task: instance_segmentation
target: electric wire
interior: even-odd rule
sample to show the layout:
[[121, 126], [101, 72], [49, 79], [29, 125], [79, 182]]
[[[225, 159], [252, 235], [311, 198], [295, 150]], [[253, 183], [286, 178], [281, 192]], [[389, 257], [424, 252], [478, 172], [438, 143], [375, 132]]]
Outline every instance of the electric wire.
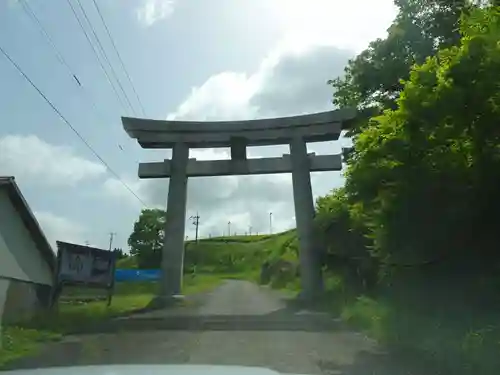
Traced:
[[65, 67], [78, 85], [81, 86], [81, 83], [77, 76], [69, 65], [66, 61], [54, 42], [53, 40], [44, 27], [34, 11], [26, 0], [19, 0], [24, 11], [32, 21], [36, 24], [40, 31], [45, 37], [49, 45], [51, 46], [55, 53], [56, 57], [61, 64]]
[[70, 0], [66, 0], [71, 9], [73, 14], [79, 25], [96, 58], [102, 70], [106, 77], [108, 82], [112, 88], [113, 91], [118, 101], [126, 112], [126, 107], [124, 103], [110, 77], [102, 62], [100, 57], [91, 40], [76, 11], [76, 10]]
[[41, 34], [45, 39], [47, 43], [52, 49], [56, 57], [60, 64], [64, 66], [73, 80], [78, 86], [82, 93], [86, 96], [94, 110], [99, 113], [103, 114], [96, 104], [89, 92], [88, 93], [86, 89], [77, 75], [65, 59], [52, 38], [36, 14], [36, 12], [32, 9], [27, 0], [19, 0], [25, 12], [28, 16], [30, 20], [34, 22]]
[[117, 82], [120, 89], [127, 103], [131, 110], [134, 114], [136, 113], [134, 108], [116, 72], [112, 64], [107, 55], [106, 51], [103, 46], [98, 35], [97, 34], [90, 19], [87, 14], [80, 0], [76, 0], [79, 7], [95, 39], [104, 59], [107, 63], [116, 82]]
[[10, 55], [6, 52], [4, 48], [0, 44], [0, 51], [24, 78], [37, 92], [51, 108], [63, 121], [77, 136], [93, 154], [105, 167], [137, 200], [145, 206], [147, 205], [120, 177], [97, 152], [62, 113], [59, 110], [38, 87], [29, 77]]
[[102, 22], [115, 52], [118, 57], [121, 66], [131, 86], [136, 97], [142, 112], [142, 113], [146, 118], [146, 113], [137, 91], [129, 73], [125, 65], [117, 47], [115, 43], [111, 33], [104, 18], [102, 14], [99, 6], [96, 0], [92, 0], [96, 8]]

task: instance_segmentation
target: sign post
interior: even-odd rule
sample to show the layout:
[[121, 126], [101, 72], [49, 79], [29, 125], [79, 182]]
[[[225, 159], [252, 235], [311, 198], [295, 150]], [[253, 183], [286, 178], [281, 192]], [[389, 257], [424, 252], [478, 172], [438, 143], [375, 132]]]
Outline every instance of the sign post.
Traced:
[[108, 307], [111, 303], [114, 284], [114, 275], [116, 260], [116, 252], [75, 244], [65, 242], [57, 241], [58, 254], [57, 255], [57, 270], [54, 291], [52, 297], [52, 305], [57, 300], [62, 290], [62, 286], [73, 285], [79, 285], [89, 287], [106, 289], [108, 296]]

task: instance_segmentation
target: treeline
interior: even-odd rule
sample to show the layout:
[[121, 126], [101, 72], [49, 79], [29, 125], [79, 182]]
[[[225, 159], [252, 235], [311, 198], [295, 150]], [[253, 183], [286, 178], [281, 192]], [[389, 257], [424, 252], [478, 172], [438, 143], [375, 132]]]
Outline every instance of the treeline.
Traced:
[[400, 12], [389, 29], [387, 38], [374, 41], [345, 67], [345, 76], [329, 81], [334, 89], [333, 102], [339, 106], [356, 106], [364, 116], [349, 130], [355, 146], [347, 157], [346, 185], [317, 200], [317, 223], [327, 248], [326, 264], [332, 268], [344, 264], [346, 269], [362, 276], [361, 280], [366, 288], [382, 282], [393, 283], [395, 275], [417, 269], [421, 272], [433, 271], [434, 281], [447, 279], [442, 273], [463, 275], [468, 283], [477, 281], [477, 289], [467, 286], [472, 294], [490, 289], [490, 296], [500, 293], [500, 283], [481, 284], [476, 276], [500, 278], [500, 37], [500, 7], [491, 5], [475, 5], [468, 1], [396, 0]]

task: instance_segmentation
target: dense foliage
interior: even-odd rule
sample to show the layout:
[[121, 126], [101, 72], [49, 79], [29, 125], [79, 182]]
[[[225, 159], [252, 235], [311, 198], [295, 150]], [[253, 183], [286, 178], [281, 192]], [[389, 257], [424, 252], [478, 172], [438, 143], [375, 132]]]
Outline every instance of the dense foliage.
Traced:
[[352, 130], [354, 146], [347, 162], [345, 186], [317, 200], [317, 227], [325, 245], [324, 263], [328, 272], [340, 276], [349, 287], [355, 286], [354, 295], [359, 297], [346, 311], [346, 316], [359, 318], [377, 336], [400, 346], [424, 351], [453, 373], [493, 373], [500, 365], [498, 357], [500, 327], [497, 316], [500, 305], [500, 254], [497, 247], [500, 242], [500, 82], [500, 6], [476, 6], [464, 1], [397, 0], [400, 11], [385, 39], [375, 41], [346, 67], [346, 75], [330, 82], [335, 89], [334, 103], [339, 106], [354, 106], [363, 110], [361, 119]]
[[[414, 62], [422, 61], [403, 74], [390, 64], [396, 63], [409, 68], [409, 61], [381, 48], [381, 44], [390, 42], [396, 27], [411, 14], [405, 7], [417, 8], [426, 2], [400, 1], [401, 11], [385, 40], [372, 43], [369, 48], [348, 65], [346, 77], [334, 81], [336, 88], [335, 101], [339, 104], [354, 104], [361, 106], [376, 102], [383, 111], [358, 129], [346, 173], [346, 186], [317, 201], [319, 231], [325, 235], [329, 254], [376, 259], [372, 265], [415, 265], [436, 262], [446, 259], [468, 259], [494, 267], [499, 256], [493, 249], [500, 239], [498, 212], [500, 208], [500, 127], [500, 11], [498, 7], [473, 8], [457, 1], [439, 11], [445, 22], [434, 30], [428, 22], [418, 17], [418, 38], [408, 41]], [[430, 34], [437, 46], [449, 46], [435, 51], [429, 49], [416, 53], [423, 46], [418, 42]], [[467, 10], [461, 16], [459, 40], [455, 34], [454, 25], [460, 9]], [[385, 74], [390, 76], [388, 81], [399, 82], [393, 91], [383, 82]], [[349, 101], [353, 96], [342, 89], [348, 86], [360, 101]], [[359, 65], [367, 54], [371, 54], [368, 65]], [[372, 65], [384, 72], [380, 77], [372, 70]], [[395, 98], [394, 105], [387, 103], [386, 98]]]
[[[402, 79], [408, 79], [411, 67], [415, 64], [422, 64], [428, 56], [433, 56], [441, 48], [445, 48], [457, 44], [460, 38], [458, 30], [459, 18], [463, 12], [469, 12], [472, 7], [471, 2], [467, 0], [395, 0], [396, 5], [401, 9], [396, 18], [388, 30], [388, 36], [384, 39], [378, 39], [370, 43], [369, 47], [349, 62], [345, 69], [345, 75], [328, 81], [334, 87], [333, 103], [340, 107], [348, 106], [379, 111], [385, 108], [396, 109], [396, 101], [403, 89]], [[350, 130], [356, 134], [366, 122], [362, 121], [359, 125]]]

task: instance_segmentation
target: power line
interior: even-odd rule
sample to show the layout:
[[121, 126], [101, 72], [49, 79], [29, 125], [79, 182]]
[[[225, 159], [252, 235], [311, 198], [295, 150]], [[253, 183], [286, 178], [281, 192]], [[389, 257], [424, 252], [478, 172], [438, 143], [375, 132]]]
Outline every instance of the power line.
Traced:
[[[33, 9], [32, 9], [27, 0], [19, 0], [25, 12], [29, 17], [36, 25], [42, 36], [44, 36], [47, 43], [52, 49], [56, 57], [60, 64], [64, 66], [74, 81], [85, 94], [88, 94], [85, 89], [77, 75], [67, 62], [55, 43], [53, 39], [43, 25]], [[89, 99], [94, 110], [99, 111], [93, 99], [89, 95]]]
[[36, 23], [40, 31], [45, 37], [49, 45], [51, 46], [55, 53], [56, 57], [61, 64], [67, 69], [69, 73], [78, 85], [81, 86], [81, 83], [77, 76], [62, 55], [51, 37], [48, 33], [35, 13], [29, 4], [27, 0], [19, 0], [22, 6], [24, 11], [30, 18], [30, 19]]
[[[52, 49], [59, 63], [65, 67], [71, 77], [78, 86], [82, 92], [84, 97], [85, 95], [89, 101], [95, 112], [101, 112], [90, 94], [86, 89], [79, 79], [74, 71], [66, 61], [53, 39], [40, 20], [33, 9], [29, 4], [28, 0], [20, 0], [21, 3], [26, 14], [29, 16], [30, 20], [34, 22], [38, 28], [42, 36], [44, 36], [47, 43]], [[100, 113], [103, 114], [104, 112]]]
[[111, 72], [126, 100], [132, 112], [135, 114], [135, 111], [128, 96], [123, 87], [115, 71], [111, 62], [108, 57], [106, 52], [92, 24], [92, 23], [87, 14], [84, 7], [82, 5], [80, 0], [77, 0], [78, 5], [84, 16], [87, 22], [101, 52], [105, 60], [110, 68]]
[[78, 131], [66, 118], [58, 109], [36, 85], [21, 68], [10, 56], [3, 48], [4, 47], [0, 46], [0, 51], [8, 60], [18, 71], [23, 77], [38, 93], [52, 109], [63, 121], [77, 136], [86, 146], [100, 161], [104, 165], [108, 171], [116, 177], [121, 184], [145, 206], [148, 205], [131, 189], [107, 163], [93, 148]]
[[116, 96], [118, 101], [125, 111], [126, 110], [125, 106], [118, 92], [102, 62], [100, 57], [91, 40], [80, 19], [73, 5], [70, 0], [66, 0], [71, 9], [73, 14], [79, 25], [97, 60], [102, 70], [106, 77], [108, 82], [112, 88]]
[[126, 67], [123, 61], [109, 29], [102, 14], [100, 9], [96, 0], [92, 0], [95, 6], [103, 24], [108, 35], [114, 50], [120, 62], [122, 68], [131, 86], [136, 97], [142, 112], [146, 118], [145, 110], [138, 94]]

